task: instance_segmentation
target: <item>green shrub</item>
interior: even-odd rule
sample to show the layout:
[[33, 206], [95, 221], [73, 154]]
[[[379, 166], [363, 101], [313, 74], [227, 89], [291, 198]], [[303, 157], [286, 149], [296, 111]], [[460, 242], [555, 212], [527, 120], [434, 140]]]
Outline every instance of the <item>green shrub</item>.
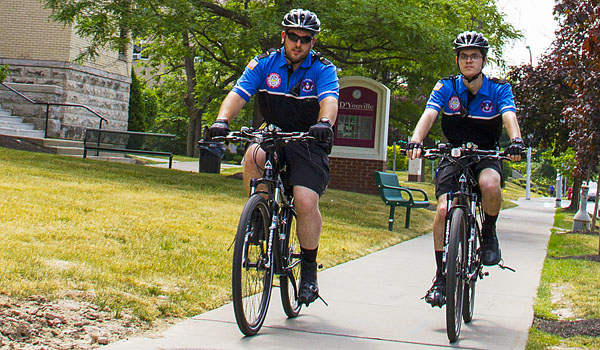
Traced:
[[[408, 169], [408, 158], [400, 152], [400, 147], [396, 146], [396, 168], [394, 168], [398, 171], [403, 171]], [[394, 146], [388, 146], [387, 149], [387, 168], [389, 169], [393, 169], [394, 152], [393, 147]]]
[[8, 65], [0, 65], [0, 82], [2, 82], [5, 80], [9, 73], [8, 70]]

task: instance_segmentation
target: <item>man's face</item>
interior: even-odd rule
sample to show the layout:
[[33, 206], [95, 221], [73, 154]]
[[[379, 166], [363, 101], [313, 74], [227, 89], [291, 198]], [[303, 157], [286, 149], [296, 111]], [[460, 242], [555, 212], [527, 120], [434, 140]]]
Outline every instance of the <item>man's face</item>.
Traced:
[[295, 63], [302, 62], [308, 55], [316, 40], [312, 35], [312, 33], [308, 31], [297, 29], [289, 29], [286, 31], [282, 32], [282, 38], [284, 42], [284, 45], [286, 57], [292, 64]]
[[461, 74], [468, 78], [472, 77], [478, 73], [480, 73], [482, 69], [486, 59], [482, 55], [480, 49], [465, 49], [461, 50], [457, 58], [457, 60], [460, 70]]

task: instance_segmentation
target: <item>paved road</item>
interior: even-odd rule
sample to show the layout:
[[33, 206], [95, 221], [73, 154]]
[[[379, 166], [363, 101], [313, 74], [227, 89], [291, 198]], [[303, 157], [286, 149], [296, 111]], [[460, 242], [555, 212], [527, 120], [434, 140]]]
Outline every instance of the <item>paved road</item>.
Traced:
[[463, 327], [460, 341], [451, 345], [447, 340], [445, 328], [445, 309], [432, 308], [421, 299], [430, 285], [434, 269], [431, 234], [425, 235], [341, 265], [319, 272], [320, 290], [330, 306], [317, 302], [305, 309], [297, 319], [286, 319], [276, 289], [263, 330], [255, 337], [243, 337], [236, 325], [231, 304], [191, 318], [173, 326], [157, 337], [126, 339], [103, 348], [109, 350], [159, 349], [278, 349], [283, 346], [292, 349], [436, 349], [450, 348], [471, 349], [524, 349], [533, 316], [532, 304], [535, 297], [554, 214], [554, 201], [549, 198], [536, 198], [529, 201], [518, 200], [519, 207], [502, 211], [498, 227], [501, 246], [506, 264], [516, 269], [515, 273], [495, 267], [488, 269], [490, 276], [478, 282], [474, 322]]

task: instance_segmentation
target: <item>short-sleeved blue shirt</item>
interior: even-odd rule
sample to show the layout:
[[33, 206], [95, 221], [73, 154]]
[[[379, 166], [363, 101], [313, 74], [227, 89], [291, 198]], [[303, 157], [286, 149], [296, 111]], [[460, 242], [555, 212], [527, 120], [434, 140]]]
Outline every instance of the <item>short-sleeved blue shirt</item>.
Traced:
[[[284, 48], [271, 52], [268, 56], [260, 55], [251, 60], [246, 67], [244, 72], [232, 90], [248, 102], [252, 96], [258, 93], [258, 100], [260, 112], [267, 123], [276, 125], [285, 131], [306, 131], [317, 122], [320, 108], [319, 102], [327, 96], [339, 97], [339, 86], [336, 67], [327, 60], [321, 59], [311, 50], [308, 56], [296, 70], [292, 71], [291, 66], [287, 64], [284, 54]], [[297, 94], [293, 93], [297, 89]]]
[[[429, 98], [426, 107], [442, 113], [442, 131], [449, 142], [455, 145], [460, 145], [466, 142], [473, 142], [481, 148], [490, 149], [495, 148], [502, 132], [502, 113], [509, 111], [517, 112], [510, 84], [483, 76], [483, 84], [475, 96], [469, 101], [468, 91], [463, 82], [462, 75], [438, 81]], [[465, 106], [467, 113], [461, 113], [461, 106]]]

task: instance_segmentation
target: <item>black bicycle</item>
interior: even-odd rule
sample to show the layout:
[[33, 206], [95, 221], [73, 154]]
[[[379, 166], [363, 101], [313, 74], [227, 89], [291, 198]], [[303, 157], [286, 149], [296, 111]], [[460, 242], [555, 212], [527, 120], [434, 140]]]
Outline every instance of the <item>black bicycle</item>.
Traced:
[[[436, 149], [425, 149], [422, 158], [433, 159], [439, 158], [456, 165], [459, 185], [459, 191], [448, 193], [443, 260], [443, 267], [446, 278], [446, 315], [447, 335], [451, 343], [457, 341], [460, 334], [462, 322], [468, 323], [472, 321], [474, 309], [476, 281], [490, 274], [483, 271], [483, 266], [480, 247], [483, 212], [480, 194], [473, 189], [477, 186], [477, 181], [470, 167], [483, 159], [502, 160], [512, 160], [497, 150], [479, 150], [476, 145], [469, 143], [458, 148], [454, 148], [446, 144], [440, 144]], [[512, 269], [502, 265], [498, 265], [504, 269]]]
[[239, 329], [247, 336], [255, 335], [260, 329], [265, 319], [271, 296], [274, 275], [279, 275], [279, 285], [284, 312], [290, 318], [296, 317], [301, 309], [298, 299], [301, 254], [296, 228], [296, 215], [292, 191], [287, 191], [282, 180], [286, 166], [277, 160], [276, 153], [282, 146], [290, 142], [308, 142], [314, 138], [303, 132], [281, 132], [276, 127], [270, 126], [262, 130], [243, 128], [239, 131], [230, 133], [223, 137], [213, 137], [214, 141], [249, 142], [258, 144], [267, 154], [262, 178], [251, 179], [251, 189], [249, 198], [244, 207], [240, 218], [234, 243], [232, 274], [232, 293], [235, 316]]

